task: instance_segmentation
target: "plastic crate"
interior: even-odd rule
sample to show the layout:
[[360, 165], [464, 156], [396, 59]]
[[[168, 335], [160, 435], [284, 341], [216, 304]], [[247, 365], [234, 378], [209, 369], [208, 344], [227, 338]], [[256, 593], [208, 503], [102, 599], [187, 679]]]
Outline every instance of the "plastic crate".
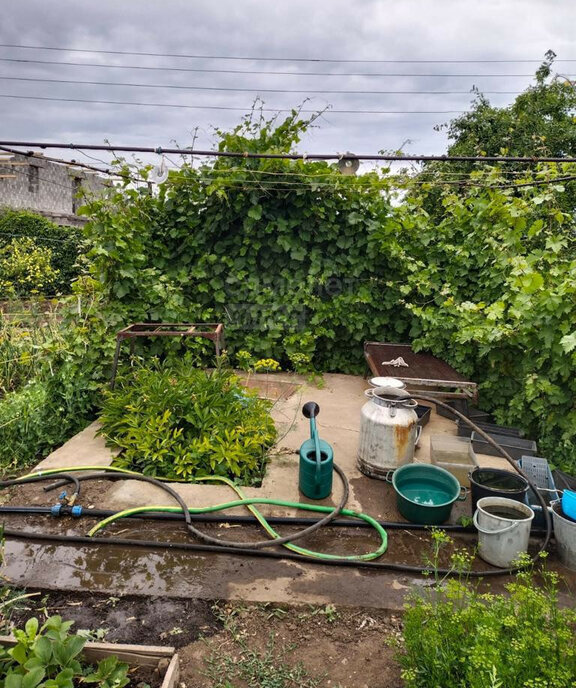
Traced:
[[469, 474], [478, 464], [472, 445], [470, 438], [457, 437], [443, 434], [430, 436], [430, 458], [432, 463], [452, 473], [463, 487], [470, 487]]
[[[547, 459], [541, 457], [529, 456], [524, 455], [518, 460], [519, 465], [526, 474], [535, 485], [542, 490], [542, 495], [547, 503], [557, 500], [559, 497]], [[526, 503], [532, 508], [535, 513], [535, 517], [532, 525], [536, 528], [544, 528], [546, 523], [542, 508], [534, 492], [529, 488], [526, 498]]]

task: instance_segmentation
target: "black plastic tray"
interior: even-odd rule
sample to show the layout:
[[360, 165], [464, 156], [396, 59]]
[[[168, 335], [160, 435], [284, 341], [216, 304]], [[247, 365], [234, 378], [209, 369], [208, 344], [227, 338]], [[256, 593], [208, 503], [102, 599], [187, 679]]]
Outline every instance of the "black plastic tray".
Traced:
[[[500, 444], [507, 453], [514, 459], [519, 459], [523, 456], [537, 456], [537, 446], [535, 441], [521, 438], [489, 433], [493, 440]], [[473, 432], [471, 437], [473, 449], [476, 453], [485, 454], [496, 456], [502, 456], [497, 450], [483, 438], [477, 435]]]
[[[515, 437], [519, 438], [523, 436], [523, 432], [519, 429], [510, 427], [500, 426], [496, 424], [480, 422], [474, 419], [470, 419], [482, 430], [491, 435], [497, 435]], [[458, 419], [457, 421], [458, 429], [458, 436], [467, 437], [471, 437], [473, 430], [470, 426]]]
[[418, 424], [422, 427], [428, 424], [431, 414], [431, 408], [427, 406], [421, 405], [417, 405], [415, 411], [418, 417]]
[[[445, 402], [450, 406], [454, 408], [461, 413], [475, 422], [483, 422], [488, 423], [492, 422], [492, 418], [489, 413], [480, 410], [468, 404], [467, 400], [463, 399], [456, 399]], [[438, 405], [436, 408], [438, 415], [454, 421], [457, 420], [456, 416], [442, 406]]]

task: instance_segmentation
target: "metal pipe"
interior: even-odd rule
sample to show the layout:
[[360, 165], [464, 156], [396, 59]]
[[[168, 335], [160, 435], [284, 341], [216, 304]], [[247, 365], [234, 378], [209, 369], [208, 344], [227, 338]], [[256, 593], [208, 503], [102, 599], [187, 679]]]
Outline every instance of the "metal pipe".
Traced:
[[535, 164], [540, 162], [555, 163], [576, 163], [576, 158], [571, 157], [503, 156], [464, 156], [430, 155], [341, 154], [335, 153], [306, 154], [300, 153], [281, 154], [238, 152], [206, 150], [196, 150], [189, 148], [129, 146], [123, 145], [82, 144], [26, 141], [9, 141], [0, 141], [0, 146], [17, 146], [47, 149], [52, 148], [75, 150], [82, 150], [132, 152], [217, 157], [260, 159], [313, 160], [348, 160], [428, 162], [432, 161], [443, 162], [524, 163]]

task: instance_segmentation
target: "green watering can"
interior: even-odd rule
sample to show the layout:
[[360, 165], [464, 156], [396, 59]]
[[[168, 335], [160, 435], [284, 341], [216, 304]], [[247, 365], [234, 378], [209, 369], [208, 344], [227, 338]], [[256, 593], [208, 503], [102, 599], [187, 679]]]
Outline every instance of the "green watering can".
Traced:
[[311, 499], [323, 499], [330, 495], [332, 490], [333, 470], [333, 450], [330, 444], [319, 438], [315, 419], [321, 408], [314, 402], [307, 402], [303, 407], [302, 411], [304, 416], [310, 419], [310, 432], [311, 438], [303, 442], [300, 448], [299, 475], [299, 489], [307, 497]]

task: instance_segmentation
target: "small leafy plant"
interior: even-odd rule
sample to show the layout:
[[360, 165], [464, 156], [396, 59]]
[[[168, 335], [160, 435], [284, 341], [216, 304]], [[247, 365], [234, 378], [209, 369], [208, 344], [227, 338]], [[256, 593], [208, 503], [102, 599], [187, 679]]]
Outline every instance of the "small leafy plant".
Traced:
[[239, 479], [246, 484], [261, 481], [266, 459], [266, 450], [275, 442], [276, 430], [269, 412], [270, 403], [257, 398], [255, 392], [245, 390], [230, 370], [220, 369], [210, 372], [191, 367], [186, 359], [173, 365], [157, 364], [150, 368], [138, 368], [118, 382], [115, 390], [106, 392], [101, 416], [102, 432], [111, 445], [124, 450], [114, 464], [160, 478], [193, 480], [197, 476], [216, 475]]
[[[562, 688], [576, 685], [576, 612], [572, 609], [560, 609], [558, 605], [557, 574], [545, 570], [539, 573], [540, 581], [530, 567], [521, 571], [513, 582], [507, 585], [507, 594], [481, 593], [467, 578], [470, 562], [469, 556], [457, 550], [452, 565], [459, 578], [448, 580], [435, 578], [435, 587], [411, 596], [404, 615], [403, 649], [399, 656], [406, 688], [435, 688], [449, 686], [468, 688]], [[451, 542], [447, 535], [434, 537], [434, 561], [438, 562], [439, 548]]]
[[254, 361], [253, 357], [251, 353], [245, 350], [239, 350], [236, 355], [237, 364], [239, 369], [247, 372], [252, 370], [254, 365]]
[[9, 649], [0, 648], [0, 688], [73, 688], [83, 683], [94, 684], [100, 688], [122, 688], [128, 684], [128, 665], [112, 656], [100, 661], [96, 668], [81, 662], [79, 658], [87, 639], [69, 632], [74, 622], [65, 621], [59, 616], [49, 617], [43, 626], [39, 627], [38, 619], [32, 618], [26, 622], [24, 630], [17, 629], [13, 632], [18, 644]]
[[254, 367], [255, 372], [277, 372], [281, 371], [281, 367], [279, 363], [275, 360], [270, 358], [262, 359], [255, 362]]

